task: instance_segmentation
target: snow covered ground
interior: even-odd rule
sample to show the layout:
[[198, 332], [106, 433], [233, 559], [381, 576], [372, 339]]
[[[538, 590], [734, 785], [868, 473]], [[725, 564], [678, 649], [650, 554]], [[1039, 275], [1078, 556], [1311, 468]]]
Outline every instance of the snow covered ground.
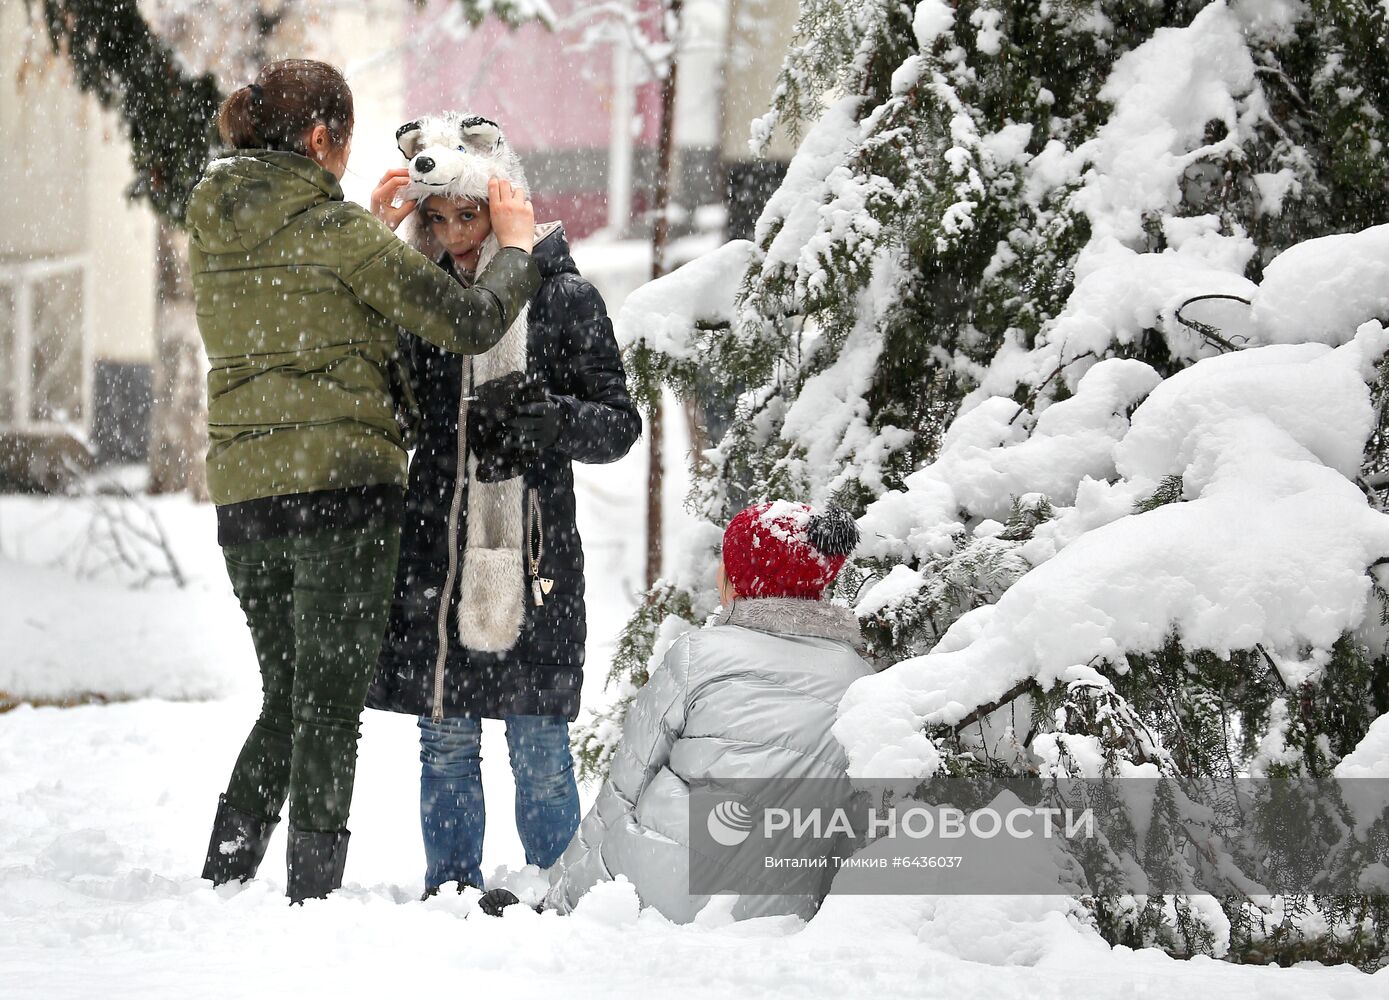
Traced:
[[[895, 996], [1159, 997], [1200, 990], [1260, 998], [1383, 997], [1389, 972], [1370, 977], [1348, 968], [1265, 969], [1111, 949], [1069, 918], [1062, 898], [838, 897], [807, 926], [788, 918], [729, 924], [713, 911], [697, 926], [679, 928], [638, 907], [629, 886], [615, 884], [594, 892], [569, 919], [514, 908], [501, 921], [470, 914], [472, 896], [418, 902], [422, 863], [415, 812], [417, 743], [411, 719], [367, 712], [345, 885], [334, 897], [292, 909], [283, 901], [283, 832], [273, 842], [261, 880], [215, 891], [197, 878], [215, 798], [256, 707], [253, 660], [213, 545], [211, 510], [174, 498], [156, 504], [190, 579], [190, 588], [131, 591], [113, 579], [75, 580], [70, 540], [87, 529], [87, 502], [2, 498], [0, 515], [0, 688], [27, 683], [48, 697], [64, 693], [61, 674], [138, 700], [66, 709], [23, 706], [0, 716], [0, 990], [5, 998], [377, 997], [427, 986], [448, 991], [502, 990], [506, 996], [834, 997]], [[599, 700], [605, 659], [639, 582], [640, 549], [632, 542], [641, 460], [636, 454], [614, 467], [582, 469], [579, 508], [591, 572], [589, 703]], [[523, 864], [509, 809], [511, 789], [499, 727], [484, 738], [485, 778], [492, 805], [484, 866], [497, 879]]]
[[[473, 895], [418, 902], [423, 864], [416, 817], [417, 745], [411, 718], [366, 713], [345, 886], [331, 898], [291, 909], [284, 901], [283, 830], [276, 836], [259, 881], [215, 890], [198, 878], [215, 799], [257, 706], [254, 657], [215, 547], [212, 509], [172, 497], [153, 502], [188, 587], [158, 581], [134, 590], [130, 572], [106, 569], [90, 544], [93, 501], [0, 497], [0, 692], [51, 701], [96, 692], [127, 700], [65, 709], [24, 705], [0, 716], [0, 995], [7, 1000], [102, 998], [381, 997], [427, 988], [462, 993], [496, 990], [509, 997], [918, 997], [1166, 997], [1199, 991], [1269, 1000], [1384, 996], [1389, 970], [1370, 977], [1346, 967], [1253, 968], [1109, 948], [1073, 917], [1067, 899], [1042, 897], [832, 897], [812, 923], [774, 917], [733, 925], [713, 906], [694, 927], [673, 927], [654, 912], [640, 913], [626, 884], [601, 886], [567, 919], [514, 907], [501, 921], [472, 914]], [[577, 467], [580, 526], [588, 556], [590, 639], [585, 703], [600, 704], [607, 659], [641, 581], [640, 525], [644, 446], [608, 467]], [[500, 726], [488, 725], [484, 735], [484, 774], [491, 808], [484, 867], [493, 881], [524, 882], [522, 853], [510, 816], [511, 783]], [[684, 477], [671, 475], [667, 482], [668, 542], [688, 528], [678, 512]], [[683, 453], [675, 420], [667, 453]]]

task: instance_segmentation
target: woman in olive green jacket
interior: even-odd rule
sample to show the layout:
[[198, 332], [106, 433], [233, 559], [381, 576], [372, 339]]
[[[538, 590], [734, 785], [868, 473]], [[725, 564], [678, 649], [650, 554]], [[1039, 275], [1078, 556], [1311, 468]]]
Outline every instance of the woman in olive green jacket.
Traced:
[[493, 224], [506, 247], [470, 290], [460, 286], [361, 207], [344, 200], [339, 184], [350, 152], [352, 96], [339, 72], [320, 62], [289, 60], [263, 67], [255, 83], [232, 94], [218, 112], [219, 131], [234, 155], [212, 162], [186, 207], [197, 318], [210, 363], [208, 479], [229, 576], [249, 623], [262, 674], [263, 705], [219, 802], [203, 874], [217, 883], [254, 876], [286, 798], [290, 816], [287, 887], [292, 902], [324, 895], [341, 885], [360, 718], [391, 600], [407, 463], [390, 389], [398, 327], [457, 354], [483, 353], [500, 339], [540, 282], [530, 255], [534, 216], [522, 191], [494, 181], [489, 193]]

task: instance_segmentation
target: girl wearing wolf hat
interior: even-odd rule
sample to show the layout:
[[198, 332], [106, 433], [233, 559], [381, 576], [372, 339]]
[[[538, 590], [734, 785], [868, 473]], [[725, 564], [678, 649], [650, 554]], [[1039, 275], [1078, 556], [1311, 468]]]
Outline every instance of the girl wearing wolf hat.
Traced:
[[522, 192], [501, 181], [489, 192], [500, 248], [475, 288], [461, 289], [359, 206], [345, 200], [339, 183], [346, 169], [353, 123], [353, 96], [339, 71], [319, 61], [287, 60], [262, 67], [255, 82], [232, 93], [218, 111], [218, 129], [231, 154], [210, 164], [187, 204], [191, 271], [198, 323], [210, 362], [208, 479], [228, 572], [252, 633], [263, 681], [263, 709], [243, 745], [216, 813], [202, 874], [218, 884], [255, 875], [286, 800], [289, 814], [287, 892], [293, 901], [326, 894], [341, 884], [360, 718], [389, 606], [408, 463], [388, 386], [399, 326], [446, 351], [470, 354], [489, 349], [504, 335], [540, 281], [530, 255], [534, 215]]
[[[528, 863], [547, 868], [559, 857], [578, 824], [579, 808], [567, 726], [578, 714], [586, 633], [582, 547], [576, 524], [571, 462], [610, 463], [626, 454], [640, 433], [640, 418], [628, 394], [623, 367], [602, 297], [575, 267], [560, 223], [536, 226], [532, 256], [542, 275], [541, 285], [496, 347], [471, 359], [454, 356], [405, 333], [400, 346], [410, 372], [406, 389], [418, 417], [394, 601], [368, 706], [418, 716], [421, 736], [421, 823], [426, 856], [425, 894], [448, 882], [482, 887], [481, 858], [485, 818], [480, 768], [480, 719], [504, 719], [516, 789], [515, 818]], [[373, 210], [390, 226], [411, 219], [410, 239], [461, 285], [470, 287], [500, 249], [487, 204], [487, 184], [496, 177], [526, 187], [522, 164], [495, 121], [447, 113], [402, 125], [396, 139], [410, 167], [387, 172], [373, 198]]]

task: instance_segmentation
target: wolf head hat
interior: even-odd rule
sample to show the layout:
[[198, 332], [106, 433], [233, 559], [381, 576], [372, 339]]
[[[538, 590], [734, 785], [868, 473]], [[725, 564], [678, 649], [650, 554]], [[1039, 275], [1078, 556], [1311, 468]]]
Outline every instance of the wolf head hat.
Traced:
[[440, 115], [426, 116], [402, 125], [396, 132], [397, 145], [409, 163], [410, 183], [401, 193], [403, 200], [423, 200], [433, 194], [452, 200], [462, 199], [485, 204], [488, 199], [488, 181], [495, 176], [530, 191], [519, 157], [505, 139], [498, 123], [480, 116], [447, 112]]

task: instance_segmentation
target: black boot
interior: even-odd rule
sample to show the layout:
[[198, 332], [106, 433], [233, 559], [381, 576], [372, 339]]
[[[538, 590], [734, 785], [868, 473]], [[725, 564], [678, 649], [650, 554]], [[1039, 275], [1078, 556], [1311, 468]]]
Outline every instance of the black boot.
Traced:
[[280, 817], [265, 819], [245, 813], [228, 803], [225, 795], [220, 795], [202, 875], [218, 886], [234, 880], [245, 881], [255, 876]]
[[474, 886], [472, 883], [459, 880], [450, 880], [450, 882], [446, 882], [439, 886], [426, 888], [420, 898], [422, 902], [435, 897], [439, 895], [441, 890], [451, 882], [456, 887], [455, 892], [460, 895], [468, 888], [475, 888], [480, 892], [484, 891], [482, 886]]
[[306, 899], [324, 897], [341, 886], [350, 831], [301, 831], [290, 827], [287, 854], [287, 895], [292, 903], [300, 903]]

